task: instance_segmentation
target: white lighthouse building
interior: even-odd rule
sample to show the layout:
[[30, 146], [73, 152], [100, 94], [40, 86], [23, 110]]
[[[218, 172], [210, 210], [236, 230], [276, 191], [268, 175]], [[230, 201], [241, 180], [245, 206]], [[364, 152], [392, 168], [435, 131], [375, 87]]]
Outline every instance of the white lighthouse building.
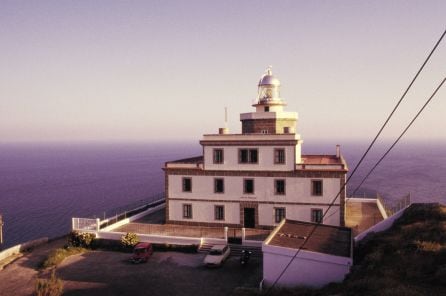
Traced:
[[302, 140], [297, 131], [298, 113], [285, 111], [286, 102], [280, 97], [280, 81], [273, 75], [270, 67], [259, 81], [257, 98], [254, 104], [255, 112], [239, 114], [242, 125], [242, 134], [230, 134], [226, 128], [220, 129], [218, 134], [205, 134], [200, 142], [203, 148], [203, 155], [191, 158], [168, 162], [165, 166], [166, 223], [176, 224], [257, 228], [271, 228], [280, 223], [283, 218], [302, 221], [317, 222], [338, 226], [344, 226], [345, 189], [322, 221], [322, 216], [332, 200], [342, 188], [348, 168], [337, 147], [335, 155], [301, 155]]

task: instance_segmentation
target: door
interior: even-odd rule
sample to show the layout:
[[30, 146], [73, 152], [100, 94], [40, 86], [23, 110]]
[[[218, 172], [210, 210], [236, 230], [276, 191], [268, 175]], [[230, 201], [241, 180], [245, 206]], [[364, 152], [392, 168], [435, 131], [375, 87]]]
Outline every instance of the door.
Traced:
[[244, 227], [247, 228], [255, 228], [255, 208], [244, 208]]

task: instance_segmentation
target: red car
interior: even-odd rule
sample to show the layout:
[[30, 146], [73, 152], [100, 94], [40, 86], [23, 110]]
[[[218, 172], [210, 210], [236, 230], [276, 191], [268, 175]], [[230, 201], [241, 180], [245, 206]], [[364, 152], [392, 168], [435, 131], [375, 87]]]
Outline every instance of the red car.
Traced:
[[131, 262], [136, 263], [138, 263], [147, 262], [148, 258], [152, 255], [153, 251], [153, 249], [152, 244], [145, 242], [141, 242], [143, 243], [138, 243], [134, 248], [132, 257], [131, 258]]

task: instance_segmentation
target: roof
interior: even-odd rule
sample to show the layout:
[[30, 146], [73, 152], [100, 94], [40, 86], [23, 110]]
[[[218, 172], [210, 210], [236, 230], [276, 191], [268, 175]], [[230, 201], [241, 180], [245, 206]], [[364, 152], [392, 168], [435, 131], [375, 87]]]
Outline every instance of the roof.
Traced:
[[303, 164], [321, 164], [325, 165], [336, 164], [343, 164], [343, 160], [335, 155], [302, 155], [302, 158]]
[[182, 159], [171, 161], [167, 162], [170, 163], [202, 163], [203, 161], [203, 156], [197, 156], [195, 157], [194, 157]]
[[345, 257], [351, 257], [351, 238], [352, 236], [350, 228], [320, 224], [298, 221], [286, 219], [284, 223], [279, 226], [276, 229], [267, 240], [267, 245], [296, 249], [300, 248], [305, 240], [316, 225], [318, 225], [313, 234], [308, 240], [302, 250], [328, 254], [331, 255]]

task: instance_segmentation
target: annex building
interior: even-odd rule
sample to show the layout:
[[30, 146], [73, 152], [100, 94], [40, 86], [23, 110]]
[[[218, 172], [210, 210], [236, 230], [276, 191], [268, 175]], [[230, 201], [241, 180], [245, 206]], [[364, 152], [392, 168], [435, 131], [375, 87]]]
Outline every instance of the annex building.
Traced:
[[280, 97], [280, 81], [274, 76], [270, 67], [258, 82], [258, 93], [253, 112], [240, 114], [242, 129], [241, 134], [230, 134], [227, 128], [220, 128], [218, 134], [205, 134], [200, 142], [203, 148], [203, 155], [191, 158], [165, 162], [166, 223], [175, 224], [256, 228], [272, 228], [285, 219], [322, 223], [337, 226], [345, 226], [345, 190], [342, 191], [335, 204], [322, 221], [322, 215], [344, 184], [348, 167], [337, 146], [335, 155], [302, 155], [301, 150], [303, 142], [297, 131], [298, 113], [283, 110], [287, 103]]

